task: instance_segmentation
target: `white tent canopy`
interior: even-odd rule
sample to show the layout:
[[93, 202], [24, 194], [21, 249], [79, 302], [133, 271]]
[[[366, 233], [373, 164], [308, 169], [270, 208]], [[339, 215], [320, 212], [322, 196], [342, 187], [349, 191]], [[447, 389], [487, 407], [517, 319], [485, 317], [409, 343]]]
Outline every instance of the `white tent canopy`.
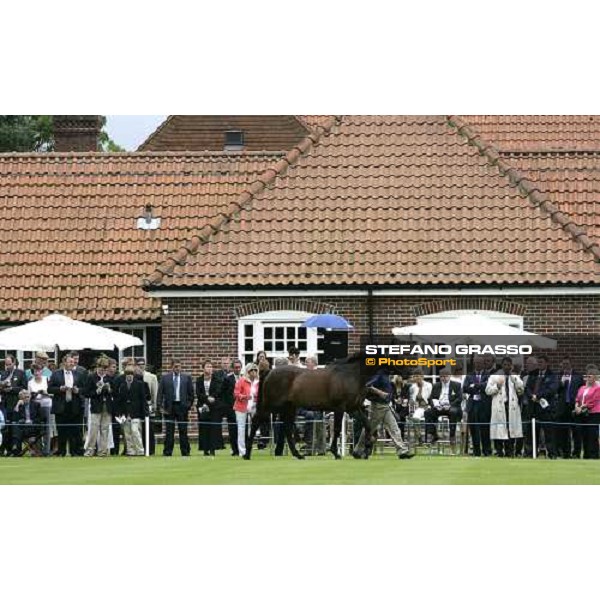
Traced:
[[429, 341], [437, 337], [450, 342], [468, 342], [474, 338], [510, 336], [518, 336], [515, 342], [522, 344], [528, 344], [537, 348], [556, 349], [558, 343], [552, 339], [526, 331], [520, 330], [476, 313], [472, 313], [453, 318], [435, 320], [411, 326], [393, 328], [392, 333], [399, 337], [409, 337], [414, 340]]
[[54, 351], [57, 346], [63, 350], [76, 350], [87, 349], [112, 351], [115, 347], [120, 350], [133, 346], [143, 345], [143, 341], [134, 336], [103, 327], [72, 319], [61, 314], [52, 314], [38, 321], [0, 331], [0, 349], [13, 350]]

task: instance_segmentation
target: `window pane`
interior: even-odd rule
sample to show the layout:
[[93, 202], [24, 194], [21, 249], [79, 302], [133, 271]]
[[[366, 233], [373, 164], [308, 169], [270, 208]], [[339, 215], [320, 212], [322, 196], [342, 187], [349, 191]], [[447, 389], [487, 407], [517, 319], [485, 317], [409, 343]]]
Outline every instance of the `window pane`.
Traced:
[[294, 340], [296, 337], [296, 328], [294, 327], [288, 327], [286, 328], [287, 332], [287, 339], [290, 340]]
[[264, 330], [264, 338], [267, 339], [272, 339], [273, 337], [273, 328], [271, 327], [265, 327]]
[[273, 348], [273, 342], [271, 341], [265, 341], [264, 344], [264, 350], [267, 352], [271, 352]]
[[299, 341], [298, 344], [298, 349], [301, 351], [306, 351], [307, 349], [307, 342], [305, 341]]
[[299, 341], [301, 339], [306, 340], [307, 338], [307, 329], [304, 327], [299, 327], [298, 330], [298, 337]]
[[250, 352], [250, 354], [244, 354], [243, 357], [244, 365], [253, 362], [253, 356]]
[[283, 340], [284, 338], [284, 328], [282, 327], [276, 327], [275, 330], [275, 338], [278, 340]]
[[280, 352], [284, 351], [284, 342], [282, 341], [277, 341], [275, 344], [275, 350], [276, 352]]
[[246, 324], [244, 327], [244, 336], [247, 337], [252, 337], [253, 335], [253, 325], [249, 324]]
[[251, 338], [247, 339], [246, 338], [244, 345], [244, 349], [247, 353], [247, 351], [252, 351], [253, 349], [253, 339]]

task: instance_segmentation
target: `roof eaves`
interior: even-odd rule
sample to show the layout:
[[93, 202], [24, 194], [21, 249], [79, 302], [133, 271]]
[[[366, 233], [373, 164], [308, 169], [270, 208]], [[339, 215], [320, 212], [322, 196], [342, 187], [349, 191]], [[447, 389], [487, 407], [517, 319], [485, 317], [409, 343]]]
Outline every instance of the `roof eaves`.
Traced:
[[521, 193], [536, 207], [549, 216], [551, 220], [559, 225], [578, 243], [587, 251], [591, 253], [596, 261], [600, 261], [600, 246], [589, 237], [585, 229], [579, 226], [565, 213], [549, 200], [547, 196], [536, 187], [534, 183], [524, 177], [520, 172], [505, 161], [502, 155], [493, 145], [486, 142], [474, 129], [458, 116], [447, 116], [449, 126], [457, 129], [457, 133], [467, 139], [469, 143], [477, 148], [480, 154], [486, 158], [491, 166], [497, 166], [501, 175], [507, 177], [512, 185], [518, 188]]
[[318, 126], [285, 155], [281, 160], [266, 169], [236, 200], [231, 202], [228, 210], [217, 215], [183, 246], [158, 266], [150, 276], [143, 279], [142, 284], [144, 288], [158, 286], [162, 283], [163, 277], [171, 275], [176, 266], [183, 266], [191, 254], [196, 253], [202, 244], [206, 244], [214, 233], [216, 233], [237, 214], [248, 207], [252, 201], [273, 183], [276, 178], [284, 175], [288, 168], [296, 163], [302, 155], [307, 155], [316, 146], [324, 135], [330, 132], [334, 125], [339, 122], [339, 118], [331, 117], [323, 128]]

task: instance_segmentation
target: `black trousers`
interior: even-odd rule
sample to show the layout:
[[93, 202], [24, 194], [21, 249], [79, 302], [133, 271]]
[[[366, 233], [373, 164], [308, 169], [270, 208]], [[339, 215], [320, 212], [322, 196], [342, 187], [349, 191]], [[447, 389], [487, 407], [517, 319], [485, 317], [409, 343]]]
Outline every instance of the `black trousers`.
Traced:
[[190, 452], [190, 445], [188, 435], [188, 425], [187, 421], [188, 417], [187, 412], [174, 407], [172, 415], [165, 415], [165, 443], [163, 451], [163, 456], [171, 456], [173, 452], [174, 448], [175, 424], [178, 427], [180, 451], [182, 456], [189, 456]]
[[474, 456], [479, 456], [483, 453], [484, 456], [490, 456], [492, 452], [490, 436], [491, 406], [491, 399], [482, 399], [478, 401], [472, 401], [469, 408], [468, 418]]
[[198, 414], [198, 446], [200, 451], [209, 452], [214, 452], [219, 447], [219, 438], [218, 433], [221, 426], [222, 420], [217, 406], [213, 406], [208, 412]]
[[584, 458], [589, 459], [600, 459], [599, 435], [600, 413], [595, 413], [593, 414], [589, 414], [585, 417], [584, 424], [583, 438], [584, 444]]
[[222, 421], [223, 418], [227, 420], [228, 434], [231, 450], [234, 455], [238, 455], [239, 451], [237, 437], [237, 425], [235, 413], [232, 406], [222, 404], [220, 408], [220, 420]]
[[[555, 446], [555, 450], [558, 455], [569, 458], [573, 455], [572, 439], [574, 434], [575, 423], [572, 412], [574, 405], [563, 402], [559, 402], [556, 411], [556, 422], [553, 427], [553, 434]], [[581, 450], [581, 441], [580, 443], [580, 452]]]
[[580, 415], [573, 415], [573, 424], [571, 432], [573, 439], [573, 449], [572, 456], [575, 458], [581, 458], [582, 451], [584, 442], [584, 432], [586, 428], [584, 425], [585, 421], [584, 417]]
[[[149, 425], [149, 454], [154, 456], [155, 452], [155, 435], [153, 423], [153, 418], [150, 418]], [[146, 425], [145, 419], [141, 419], [142, 429], [142, 440], [145, 450], [146, 442]]]
[[[543, 431], [544, 445], [549, 456], [556, 456], [555, 434], [555, 429], [554, 420], [550, 408], [542, 409], [539, 407], [534, 407], [534, 415], [536, 419], [536, 441], [538, 452], [542, 442], [542, 433]], [[532, 434], [532, 429], [530, 426], [530, 434]]]
[[437, 439], [436, 425], [440, 416], [448, 416], [450, 423], [450, 439], [454, 441], [456, 434], [456, 425], [462, 418], [462, 408], [453, 406], [446, 408], [430, 408], [425, 411], [426, 431], [426, 435]]
[[41, 436], [42, 428], [40, 424], [32, 424], [16, 423], [14, 425], [12, 445], [14, 453], [20, 455], [22, 451], [23, 440], [38, 438]]
[[2, 432], [3, 440], [0, 449], [0, 455], [6, 454], [9, 455], [12, 451], [13, 444], [14, 426], [13, 424], [18, 421], [18, 414], [13, 411], [8, 411], [5, 406], [1, 406], [0, 409], [3, 413], [4, 416], [5, 426]]
[[67, 452], [67, 444], [71, 456], [82, 456], [81, 435], [81, 426], [79, 422], [79, 415], [74, 416], [69, 413], [64, 413], [55, 415], [57, 429], [58, 431], [58, 452], [59, 456], [66, 456]]

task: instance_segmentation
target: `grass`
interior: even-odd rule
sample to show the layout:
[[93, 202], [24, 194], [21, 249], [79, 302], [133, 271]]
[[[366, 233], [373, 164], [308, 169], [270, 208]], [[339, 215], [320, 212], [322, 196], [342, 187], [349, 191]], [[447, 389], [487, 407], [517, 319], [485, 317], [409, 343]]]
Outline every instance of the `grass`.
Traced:
[[343, 484], [533, 484], [600, 484], [600, 461], [576, 460], [538, 460], [459, 457], [443, 456], [418, 456], [411, 460], [400, 461], [393, 454], [377, 455], [366, 461], [358, 461], [351, 458], [335, 461], [330, 457], [310, 457], [301, 462], [288, 456], [276, 458], [262, 452], [255, 452], [251, 461], [230, 457], [228, 451], [223, 451], [213, 459], [195, 454], [186, 459], [177, 455], [169, 458], [160, 456], [132, 458], [125, 457], [97, 458], [0, 458], [0, 484], [203, 484], [207, 485], [228, 484], [311, 484], [320, 485]]

